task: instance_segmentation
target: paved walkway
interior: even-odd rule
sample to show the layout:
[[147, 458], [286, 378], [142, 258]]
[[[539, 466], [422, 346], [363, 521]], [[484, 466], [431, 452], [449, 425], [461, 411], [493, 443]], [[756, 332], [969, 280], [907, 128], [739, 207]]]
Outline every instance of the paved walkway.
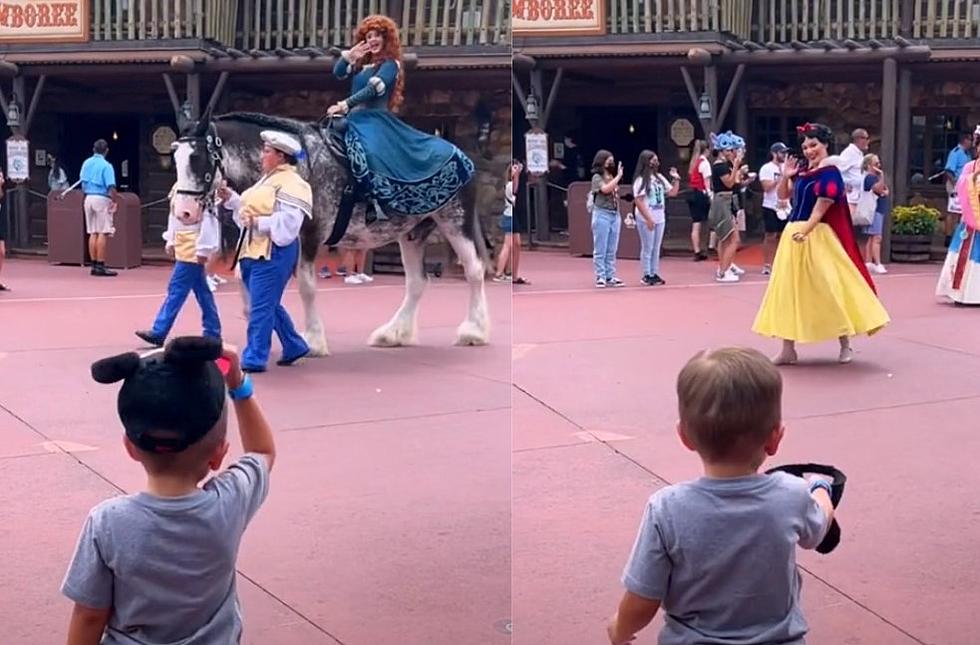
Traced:
[[[730, 344], [746, 345], [774, 353], [778, 343], [754, 336], [749, 329], [766, 284], [756, 265], [744, 284], [715, 285], [710, 264], [667, 258], [662, 273], [669, 285], [598, 291], [592, 287], [591, 260], [549, 252], [525, 253], [521, 271], [534, 284], [515, 288], [513, 479], [514, 628], [518, 643], [604, 643], [604, 626], [622, 591], [618, 581], [648, 495], [665, 484], [699, 476], [700, 463], [676, 439], [675, 377], [684, 362], [701, 348]], [[892, 265], [890, 274], [876, 280], [894, 323], [874, 339], [856, 339], [856, 363], [836, 365], [837, 344], [800, 347], [803, 364], [784, 370], [787, 437], [772, 464], [808, 461], [832, 463], [848, 473], [848, 487], [839, 512], [844, 542], [829, 556], [803, 551], [798, 559], [804, 571], [803, 606], [812, 628], [810, 642], [818, 644], [879, 645], [971, 645], [977, 643], [976, 609], [980, 604], [978, 536], [980, 532], [980, 473], [975, 464], [980, 445], [980, 311], [937, 303], [932, 296], [939, 266]], [[621, 262], [621, 275], [637, 285], [638, 262]], [[656, 643], [656, 628], [645, 631], [637, 643]]]
[[[378, 351], [363, 344], [371, 330], [389, 317], [402, 299], [401, 279], [383, 276], [372, 286], [345, 286], [337, 279], [323, 280], [318, 300], [334, 355], [257, 376], [256, 391], [275, 429], [279, 452], [269, 498], [246, 533], [238, 563], [247, 642], [264, 645], [361, 644], [506, 643], [510, 603], [510, 287], [487, 285], [494, 328], [490, 347], [453, 348], [454, 330], [466, 311], [468, 289], [463, 282], [445, 278], [432, 283], [421, 306], [421, 347]], [[98, 501], [142, 486], [142, 469], [125, 455], [115, 411], [115, 388], [96, 384], [88, 374], [92, 360], [140, 346], [131, 331], [150, 324], [166, 287], [167, 267], [143, 267], [110, 279], [95, 279], [78, 267], [51, 267], [41, 261], [7, 261], [2, 279], [15, 290], [0, 295], [0, 499], [4, 519], [0, 526], [0, 622], [4, 644], [45, 645], [63, 642], [71, 606], [58, 590], [86, 513]], [[241, 344], [245, 332], [237, 290], [231, 283], [219, 289], [218, 301], [228, 341]], [[178, 322], [176, 333], [198, 333], [199, 318], [193, 301]], [[294, 317], [301, 311], [295, 291], [285, 301]], [[236, 431], [231, 454], [240, 454]]]

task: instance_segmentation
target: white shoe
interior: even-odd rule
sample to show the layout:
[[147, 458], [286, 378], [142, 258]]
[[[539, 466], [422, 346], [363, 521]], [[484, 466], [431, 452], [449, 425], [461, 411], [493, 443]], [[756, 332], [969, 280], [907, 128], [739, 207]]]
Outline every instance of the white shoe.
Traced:
[[217, 274], [212, 274], [214, 275], [209, 276], [217, 285], [221, 285], [227, 283], [227, 279], [226, 279], [221, 276]]
[[358, 285], [363, 284], [363, 282], [358, 274], [352, 274], [344, 277], [344, 283], [350, 285]]
[[746, 273], [744, 270], [736, 265], [733, 262], [730, 266], [729, 271], [733, 273], [737, 276], [740, 276]]
[[361, 282], [364, 283], [370, 283], [374, 281], [374, 278], [364, 273], [361, 273], [356, 277], [360, 278]]
[[876, 264], [874, 269], [877, 274], [887, 274], [888, 272], [884, 265], [878, 264]]
[[716, 282], [725, 283], [732, 283], [739, 282], [740, 280], [739, 276], [730, 270], [723, 274], [717, 273], [715, 278]]
[[763, 275], [770, 275], [771, 273], [771, 266], [769, 265], [764, 265], [761, 271], [762, 276]]
[[218, 284], [216, 280], [211, 276], [207, 276], [206, 280], [208, 288], [211, 292], [215, 292], [217, 288]]

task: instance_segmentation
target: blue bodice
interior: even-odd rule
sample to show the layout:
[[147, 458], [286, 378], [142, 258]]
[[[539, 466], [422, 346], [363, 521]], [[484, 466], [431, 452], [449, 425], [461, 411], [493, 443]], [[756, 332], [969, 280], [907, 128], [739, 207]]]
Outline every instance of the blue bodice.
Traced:
[[822, 197], [834, 200], [841, 199], [845, 194], [844, 184], [839, 169], [835, 166], [828, 166], [810, 171], [802, 171], [794, 178], [793, 193], [793, 206], [787, 221], [794, 222], [807, 221], [810, 217], [818, 199]]

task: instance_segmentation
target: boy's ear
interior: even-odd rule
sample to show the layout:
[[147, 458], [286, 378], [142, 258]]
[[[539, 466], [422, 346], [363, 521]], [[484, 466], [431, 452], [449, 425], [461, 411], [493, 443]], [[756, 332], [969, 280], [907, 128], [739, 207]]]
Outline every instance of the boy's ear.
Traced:
[[125, 434], [123, 436], [123, 441], [125, 449], [128, 455], [135, 461], [142, 463], [142, 462], [139, 450]]
[[226, 438], [216, 447], [208, 462], [208, 466], [212, 471], [216, 471], [220, 470], [222, 462], [223, 462], [229, 450], [230, 445]]
[[775, 455], [784, 436], [785, 432], [785, 426], [781, 423], [775, 427], [767, 440], [764, 447], [767, 455], [771, 456]]
[[679, 438], [681, 442], [684, 447], [691, 451], [696, 451], [696, 447], [694, 445], [686, 435], [684, 431], [684, 427], [682, 422], [678, 421], [676, 426], [676, 430]]

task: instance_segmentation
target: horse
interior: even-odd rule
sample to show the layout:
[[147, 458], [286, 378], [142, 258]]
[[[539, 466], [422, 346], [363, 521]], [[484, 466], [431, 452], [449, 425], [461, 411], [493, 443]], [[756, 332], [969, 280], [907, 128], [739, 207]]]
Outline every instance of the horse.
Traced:
[[[181, 125], [181, 136], [172, 144], [178, 192], [203, 208], [212, 204], [222, 179], [241, 193], [260, 179], [261, 130], [279, 130], [298, 137], [307, 153], [296, 169], [313, 188], [312, 218], [305, 221], [300, 232], [301, 252], [296, 274], [305, 314], [305, 338], [314, 356], [327, 356], [329, 351], [320, 315], [314, 305], [317, 277], [314, 263], [318, 252], [333, 232], [343, 192], [351, 177], [346, 162], [337, 155], [319, 124], [255, 113], [237, 112], [213, 117], [207, 111], [200, 119]], [[417, 344], [418, 306], [426, 284], [423, 254], [427, 237], [438, 228], [461, 261], [469, 287], [469, 303], [466, 316], [456, 331], [456, 345], [475, 346], [488, 344], [490, 327], [484, 286], [487, 252], [475, 206], [475, 181], [471, 181], [438, 210], [417, 216], [386, 211], [386, 216], [369, 222], [362, 204], [357, 206], [342, 237], [335, 245], [346, 249], [374, 249], [398, 241], [405, 278], [405, 297], [392, 318], [369, 334], [368, 344], [377, 347], [396, 347]], [[249, 305], [246, 291], [242, 285], [243, 302], [247, 319]]]

